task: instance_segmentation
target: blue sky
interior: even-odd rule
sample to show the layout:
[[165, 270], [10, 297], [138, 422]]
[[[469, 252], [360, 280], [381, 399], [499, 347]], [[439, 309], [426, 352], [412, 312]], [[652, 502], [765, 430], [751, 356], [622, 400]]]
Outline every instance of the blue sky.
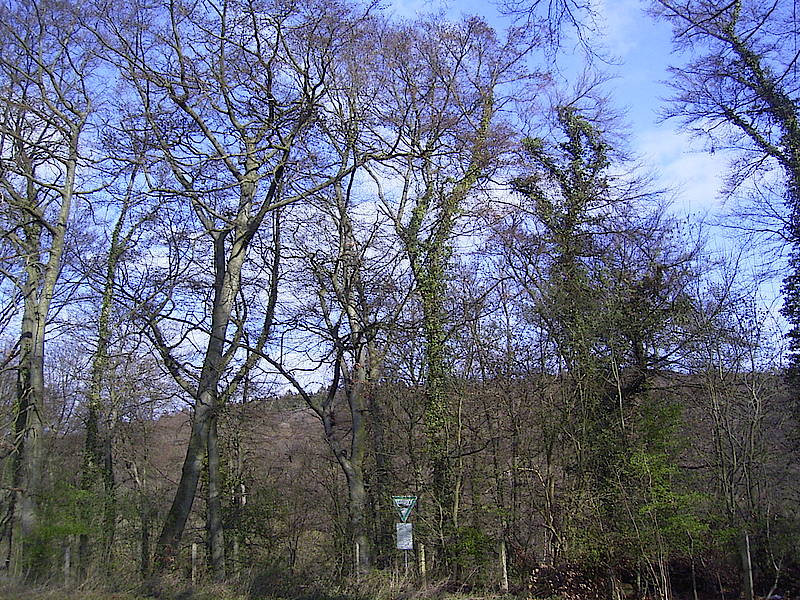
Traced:
[[[676, 120], [660, 122], [660, 113], [666, 106], [671, 91], [665, 82], [669, 79], [668, 64], [680, 58], [671, 55], [670, 30], [666, 23], [658, 22], [645, 13], [645, 3], [639, 0], [594, 0], [593, 5], [598, 18], [597, 29], [591, 41], [604, 49], [605, 54], [614, 58], [614, 63], [599, 65], [614, 78], [606, 85], [615, 109], [623, 111], [630, 130], [631, 147], [647, 165], [656, 171], [661, 185], [674, 191], [673, 209], [678, 213], [710, 216], [722, 211], [719, 191], [726, 166], [725, 155], [705, 153], [702, 141], [690, 139], [688, 135], [679, 131], [680, 125]], [[499, 30], [505, 24], [493, 3], [470, 0], [453, 1], [429, 0], [391, 0], [388, 10], [398, 16], [412, 17], [419, 12], [436, 12], [443, 9], [452, 18], [473, 14], [481, 15]], [[569, 52], [569, 47], [559, 59], [559, 66], [567, 74], [577, 74], [584, 65], [579, 52]]]

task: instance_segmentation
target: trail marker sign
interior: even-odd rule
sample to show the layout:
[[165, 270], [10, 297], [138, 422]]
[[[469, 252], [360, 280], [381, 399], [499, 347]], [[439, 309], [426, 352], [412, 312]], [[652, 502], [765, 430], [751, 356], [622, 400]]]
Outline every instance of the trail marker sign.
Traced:
[[407, 522], [409, 516], [417, 501], [417, 496], [393, 496], [392, 499], [395, 506], [403, 523]]

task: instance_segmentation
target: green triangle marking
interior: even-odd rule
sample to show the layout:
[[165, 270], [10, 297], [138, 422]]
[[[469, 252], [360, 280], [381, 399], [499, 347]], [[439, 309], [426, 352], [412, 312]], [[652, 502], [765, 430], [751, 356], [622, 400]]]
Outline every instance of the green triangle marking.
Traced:
[[406, 522], [417, 501], [417, 496], [392, 496], [393, 502], [398, 512], [403, 523]]

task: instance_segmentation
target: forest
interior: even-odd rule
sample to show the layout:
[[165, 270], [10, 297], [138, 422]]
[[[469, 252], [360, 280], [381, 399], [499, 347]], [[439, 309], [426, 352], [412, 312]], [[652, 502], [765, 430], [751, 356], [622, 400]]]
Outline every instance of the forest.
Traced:
[[[729, 164], [720, 193], [729, 209], [713, 223], [671, 207], [671, 194], [628, 142], [619, 103], [608, 94], [607, 57], [595, 43], [600, 4], [581, 0], [504, 0], [493, 5], [503, 20], [436, 12], [405, 19], [367, 0], [2, 0], [0, 21], [0, 598], [375, 600], [438, 598], [777, 600], [800, 597], [800, 109], [798, 18], [794, 0], [647, 0], [636, 18], [670, 26], [674, 53], [664, 114]], [[398, 515], [393, 497], [415, 497], [410, 514]], [[414, 534], [410, 549], [399, 550], [401, 520]], [[580, 58], [579, 72], [560, 69], [566, 55]]]

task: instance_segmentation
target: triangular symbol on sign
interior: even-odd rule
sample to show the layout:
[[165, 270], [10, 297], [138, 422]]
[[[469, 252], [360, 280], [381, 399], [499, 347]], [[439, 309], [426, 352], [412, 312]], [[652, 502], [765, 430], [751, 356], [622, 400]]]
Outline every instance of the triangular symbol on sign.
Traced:
[[403, 523], [406, 522], [411, 512], [415, 505], [417, 500], [417, 496], [393, 496], [392, 499]]

